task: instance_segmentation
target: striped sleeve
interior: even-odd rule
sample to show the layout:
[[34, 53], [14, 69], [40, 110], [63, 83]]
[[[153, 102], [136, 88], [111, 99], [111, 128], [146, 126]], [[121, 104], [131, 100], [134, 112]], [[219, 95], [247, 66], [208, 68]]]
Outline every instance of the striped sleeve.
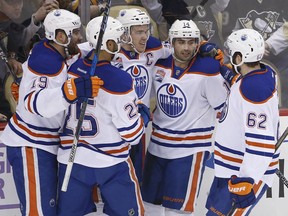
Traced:
[[[240, 168], [240, 176], [249, 176], [253, 178], [257, 183], [269, 168], [270, 164], [273, 167], [271, 164], [273, 160], [275, 152], [275, 144], [277, 140], [277, 133], [273, 125], [273, 114], [269, 110], [269, 102], [264, 104], [247, 104], [246, 108], [244, 108], [245, 118], [245, 148], [245, 152], [242, 164]], [[253, 110], [253, 112], [250, 111]]]

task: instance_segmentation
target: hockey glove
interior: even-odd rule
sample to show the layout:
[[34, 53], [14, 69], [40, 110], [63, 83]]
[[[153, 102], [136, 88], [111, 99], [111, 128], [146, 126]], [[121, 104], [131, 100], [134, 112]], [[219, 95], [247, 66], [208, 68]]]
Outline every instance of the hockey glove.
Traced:
[[240, 75], [241, 74], [236, 74], [233, 70], [231, 66], [227, 64], [224, 65], [220, 67], [220, 72], [223, 78], [228, 82], [230, 86], [232, 86]]
[[214, 59], [219, 61], [222, 66], [224, 63], [224, 55], [222, 51], [216, 44], [212, 43], [210, 43], [205, 41], [200, 44], [200, 46], [199, 51], [200, 55], [204, 57], [208, 56], [214, 58]]
[[104, 83], [100, 78], [93, 76], [94, 77], [90, 77], [84, 76], [86, 77], [72, 78], [70, 79], [65, 82], [62, 87], [62, 90], [64, 97], [68, 103], [74, 103], [77, 99], [84, 98], [92, 98], [97, 96], [98, 94], [99, 89]]
[[150, 120], [150, 110], [146, 105], [142, 103], [138, 103], [138, 111], [141, 115], [142, 119], [143, 119], [145, 127], [147, 127], [148, 124]]
[[256, 199], [253, 189], [254, 180], [252, 178], [246, 177], [238, 177], [234, 175], [233, 175], [229, 181], [228, 184], [228, 188], [231, 194], [232, 199], [235, 207], [238, 208], [245, 208], [255, 203]]
[[19, 84], [14, 82], [12, 82], [10, 88], [11, 88], [11, 92], [13, 97], [16, 102], [18, 102], [19, 98]]

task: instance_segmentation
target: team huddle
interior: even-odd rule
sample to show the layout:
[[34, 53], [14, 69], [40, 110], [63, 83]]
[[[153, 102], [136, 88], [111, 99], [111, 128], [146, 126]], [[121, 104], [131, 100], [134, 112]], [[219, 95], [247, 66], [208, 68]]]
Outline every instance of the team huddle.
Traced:
[[[215, 176], [206, 202], [207, 216], [226, 215], [248, 215], [272, 183], [274, 174], [278, 166], [279, 152], [274, 150], [278, 137], [279, 118], [276, 74], [270, 67], [260, 63], [265, 51], [264, 40], [258, 32], [250, 29], [237, 30], [228, 37], [223, 52], [214, 44], [202, 40], [200, 30], [192, 20], [175, 20], [169, 31], [169, 42], [165, 43], [150, 35], [150, 18], [143, 10], [135, 9], [122, 9], [116, 18], [104, 15], [92, 19], [86, 26], [86, 42], [82, 44], [81, 21], [78, 15], [63, 9], [51, 11], [44, 20], [46, 39], [35, 45], [23, 67], [23, 76], [19, 91], [19, 99], [16, 112], [10, 120], [0, 138], [7, 147], [7, 157], [13, 169], [13, 175], [21, 207], [21, 215], [81, 216], [97, 211], [93, 196], [93, 188], [97, 186], [100, 192], [105, 214], [113, 216], [167, 216], [194, 215], [206, 163], [213, 152]], [[77, 138], [77, 150], [71, 154], [82, 109], [86, 112], [80, 126], [80, 134]], [[68, 181], [65, 177], [70, 156], [74, 156], [73, 165]], [[152, 132], [148, 135], [147, 125], [152, 120]], [[151, 137], [149, 143], [145, 143], [145, 136]], [[67, 189], [63, 190], [62, 185], [67, 181]], [[224, 52], [229, 62], [225, 64]], [[103, 30], [102, 21], [107, 24]], [[157, 101], [154, 108], [153, 100]]]

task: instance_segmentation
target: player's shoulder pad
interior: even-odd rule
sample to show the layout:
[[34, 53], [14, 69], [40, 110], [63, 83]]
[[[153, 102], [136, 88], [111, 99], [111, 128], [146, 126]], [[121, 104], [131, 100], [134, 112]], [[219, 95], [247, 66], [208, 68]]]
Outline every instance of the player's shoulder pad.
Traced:
[[219, 61], [214, 59], [215, 58], [209, 57], [202, 57], [202, 56], [198, 54], [196, 57], [196, 59], [192, 65], [189, 69], [188, 72], [198, 72], [209, 75], [216, 75], [218, 74], [220, 70], [220, 66], [221, 66]]
[[133, 80], [130, 74], [127, 73], [127, 72], [109, 64], [107, 64], [95, 69], [95, 74], [104, 81], [104, 86], [103, 84], [102, 88], [110, 92], [115, 94], [119, 94], [127, 92], [133, 90]]
[[55, 75], [62, 71], [62, 70], [65, 65], [65, 60], [63, 56], [52, 47], [48, 44], [46, 40], [45, 40], [34, 46], [31, 53], [29, 58], [28, 59], [28, 65], [30, 69], [36, 73], [51, 76]]
[[160, 59], [156, 62], [155, 66], [157, 66], [167, 68], [171, 68], [173, 59], [173, 57], [171, 54], [168, 58], [164, 59]]
[[73, 74], [75, 77], [79, 77], [87, 75], [89, 75], [91, 70], [91, 65], [89, 64], [85, 64], [86, 59], [79, 59], [76, 61], [69, 67], [68, 72], [69, 74]]
[[247, 100], [251, 102], [259, 103], [264, 102], [274, 95], [273, 94], [276, 90], [276, 80], [275, 73], [270, 67], [262, 65], [264, 67], [260, 70], [254, 71], [248, 74], [243, 77], [240, 86], [240, 91], [243, 97]]
[[162, 47], [162, 42], [158, 39], [152, 36], [150, 36], [147, 41], [146, 48], [145, 52], [146, 51], [153, 50], [161, 49]]

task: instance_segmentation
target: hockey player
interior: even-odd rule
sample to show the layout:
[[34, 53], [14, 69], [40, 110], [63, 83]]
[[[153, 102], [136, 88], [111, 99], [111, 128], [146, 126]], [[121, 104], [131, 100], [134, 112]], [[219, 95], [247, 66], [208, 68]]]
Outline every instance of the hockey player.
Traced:
[[[56, 157], [57, 151], [60, 141], [58, 132], [62, 124], [64, 115], [59, 111], [67, 109], [71, 100], [80, 97], [91, 97], [96, 95], [99, 86], [93, 84], [93, 79], [98, 83], [98, 78], [85, 79], [81, 78], [67, 81], [67, 71], [66, 60], [68, 52], [77, 50], [76, 44], [82, 39], [80, 32], [81, 21], [79, 16], [66, 10], [54, 10], [47, 15], [44, 21], [45, 31], [47, 40], [42, 41], [34, 47], [28, 59], [23, 65], [23, 76], [20, 88], [20, 97], [16, 112], [10, 120], [2, 134], [1, 140], [7, 147], [7, 157], [13, 169], [13, 175], [20, 204], [21, 215], [43, 215], [56, 216], [56, 203], [58, 166]], [[66, 101], [65, 98], [71, 99]]]
[[[143, 202], [141, 196], [139, 186], [131, 160], [129, 156], [130, 144], [134, 144], [138, 143], [150, 118], [148, 108], [143, 105], [137, 105], [137, 95], [133, 86], [133, 81], [130, 75], [124, 71], [111, 65], [110, 63], [115, 54], [120, 50], [120, 38], [124, 31], [120, 22], [109, 16], [98, 60], [94, 74], [103, 80], [104, 84], [100, 90], [97, 98], [89, 100], [87, 107], [73, 168], [66, 193], [59, 190], [59, 206], [58, 215], [63, 216], [84, 215], [95, 211], [95, 206], [92, 197], [92, 190], [95, 185], [99, 187], [104, 205], [104, 212], [109, 215], [123, 215], [144, 216]], [[71, 147], [73, 142], [74, 131], [77, 124], [81, 103], [77, 102], [69, 107], [65, 120], [63, 131], [61, 135], [61, 146], [58, 151], [59, 171], [59, 183], [62, 185]], [[96, 17], [89, 22], [86, 29], [86, 37], [93, 49], [86, 57], [75, 62], [70, 68], [68, 74], [73, 77], [89, 77], [92, 61], [99, 36], [102, 17]]]
[[[145, 12], [139, 9], [133, 8], [131, 9], [124, 9], [120, 11], [118, 16], [116, 19], [121, 22], [125, 30], [122, 40], [121, 49], [119, 53], [114, 56], [115, 65], [129, 73], [132, 77], [134, 81], [134, 87], [139, 98], [147, 107], [150, 107], [150, 95], [152, 83], [152, 75], [151, 71], [158, 59], [163, 58], [167, 58], [171, 53], [170, 47], [156, 38], [150, 35], [150, 18]], [[145, 144], [145, 136], [144, 134], [139, 144], [132, 146], [130, 156], [133, 162], [139, 182], [142, 183], [142, 174], [144, 165], [144, 161], [146, 149]]]
[[221, 114], [215, 137], [215, 175], [206, 204], [208, 211], [207, 215], [249, 215], [252, 209], [264, 194], [268, 187], [272, 186], [273, 177], [278, 164], [278, 160], [279, 152], [275, 153], [275, 144], [277, 139], [279, 120], [278, 107], [277, 86], [276, 73], [269, 67], [259, 62], [263, 58], [265, 47], [263, 38], [257, 31], [250, 29], [244, 29], [233, 32], [228, 38], [226, 44], [231, 63], [234, 67], [236, 71], [242, 74], [231, 87], [231, 91]]
[[173, 54], [164, 60], [159, 60], [153, 70], [153, 85], [155, 88], [157, 107], [154, 113], [152, 124], [153, 130], [146, 158], [144, 173], [143, 177], [142, 194], [147, 215], [169, 215], [173, 216], [182, 215], [192, 215], [195, 210], [195, 205], [201, 182], [206, 160], [207, 160], [212, 149], [212, 136], [215, 124], [217, 110], [221, 109], [227, 96], [227, 90], [224, 84], [224, 80], [219, 72], [220, 68], [220, 62], [210, 57], [203, 57], [197, 53], [200, 41], [200, 32], [195, 23], [190, 20], [176, 20], [171, 27], [169, 31], [170, 41], [174, 50]]

